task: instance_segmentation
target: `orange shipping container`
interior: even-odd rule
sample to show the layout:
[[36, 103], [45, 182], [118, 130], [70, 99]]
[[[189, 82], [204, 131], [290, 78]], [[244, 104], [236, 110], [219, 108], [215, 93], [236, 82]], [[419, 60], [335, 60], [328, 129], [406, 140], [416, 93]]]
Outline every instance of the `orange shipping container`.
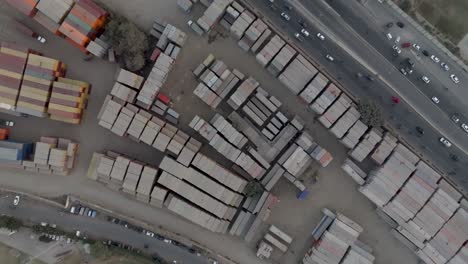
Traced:
[[60, 33], [61, 32], [74, 42], [79, 45], [81, 46], [85, 46], [89, 40], [89, 38], [83, 34], [66, 22], [63, 22], [59, 29]]

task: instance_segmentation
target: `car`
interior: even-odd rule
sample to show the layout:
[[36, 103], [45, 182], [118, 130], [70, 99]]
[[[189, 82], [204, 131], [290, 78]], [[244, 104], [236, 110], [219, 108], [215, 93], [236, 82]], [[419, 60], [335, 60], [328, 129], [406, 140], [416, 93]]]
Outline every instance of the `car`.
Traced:
[[449, 71], [450, 69], [448, 65], [446, 63], [442, 62], [440, 65], [445, 71]]
[[284, 20], [289, 21], [290, 20], [290, 16], [285, 12], [283, 12], [282, 11], [281, 16]]
[[154, 233], [149, 231], [145, 231], [147, 232], [145, 234], [150, 237], [154, 237]]
[[172, 242], [172, 240], [166, 238], [162, 241], [169, 244], [173, 243]]
[[401, 49], [396, 45], [393, 45], [392, 49], [393, 48], [399, 55], [401, 53]]
[[158, 234], [155, 234], [155, 238], [161, 241], [164, 241], [165, 237]]
[[468, 125], [464, 123], [463, 124], [462, 122], [461, 127], [464, 131], [468, 133]]
[[75, 234], [76, 237], [80, 237], [81, 233], [78, 229]]
[[306, 22], [304, 20], [300, 19], [299, 18], [298, 22], [303, 28], [307, 28], [308, 26]]
[[404, 69], [406, 68], [400, 68], [400, 72], [405, 75], [407, 75], [408, 74], [406, 70]]
[[428, 51], [427, 50], [423, 50], [422, 53], [424, 56], [429, 56], [430, 55]]
[[91, 216], [93, 218], [95, 218], [97, 213], [95, 212], [97, 211], [93, 210]]
[[88, 217], [92, 217], [91, 216], [93, 212], [94, 211], [90, 209], [87, 214]]
[[9, 127], [13, 127], [15, 123], [12, 121], [4, 120], [0, 120], [0, 125]]
[[394, 24], [393, 22], [390, 22], [386, 24], [387, 29], [388, 28], [392, 28]]
[[325, 40], [325, 36], [319, 32], [319, 33], [316, 34], [317, 37], [321, 40]]
[[421, 79], [423, 81], [427, 84], [430, 83], [430, 79], [426, 76], [422, 76]]
[[415, 43], [414, 42], [412, 46], [415, 50], [419, 51], [420, 50], [420, 46]]
[[87, 216], [89, 211], [91, 210], [88, 208], [86, 208], [83, 214], [85, 216]]
[[436, 104], [438, 104], [440, 101], [438, 97], [434, 96], [430, 99]]
[[327, 56], [325, 56], [327, 60], [328, 60], [333, 62], [334, 60], [334, 59], [331, 55], [327, 54], [325, 55]]
[[395, 43], [399, 43], [401, 38], [399, 37], [401, 36], [397, 36], [396, 40], [395, 38]]
[[20, 196], [18, 195], [16, 195], [13, 201], [13, 205], [15, 206], [19, 206], [18, 205], [20, 201]]
[[459, 160], [458, 156], [451, 153], [449, 156], [451, 159], [452, 160], [456, 162], [459, 161]]
[[364, 77], [369, 81], [374, 81], [375, 80], [373, 76], [369, 74], [368, 74]]
[[309, 33], [306, 29], [302, 28], [301, 31], [302, 35], [306, 36], [304, 37], [309, 37]]
[[451, 74], [450, 76], [451, 80], [455, 83], [459, 83], [459, 79], [458, 78], [455, 74]]
[[444, 137], [440, 137], [439, 140], [441, 143], [447, 147], [451, 147], [452, 144], [446, 139]]
[[404, 23], [399, 21], [399, 22], [396, 23], [398, 27], [403, 28], [404, 28], [405, 24]]
[[455, 122], [456, 123], [458, 123], [460, 120], [458, 114], [454, 114], [451, 116], [451, 120]]
[[79, 213], [77, 214], [81, 215], [85, 215], [84, 214], [86, 208], [85, 207], [81, 207]]
[[44, 222], [41, 222], [40, 225], [44, 227], [48, 226], [48, 223]]
[[71, 214], [75, 214], [76, 208], [75, 206], [71, 206], [70, 211]]
[[394, 37], [390, 34], [392, 33], [387, 33], [386, 36], [388, 40], [390, 40]]
[[417, 132], [421, 135], [423, 135], [425, 131], [423, 131], [425, 130], [420, 127], [418, 126], [415, 128]]
[[399, 54], [397, 50], [393, 50], [392, 55], [392, 56], [397, 57], [399, 56]]
[[294, 34], [294, 37], [301, 42], [304, 40], [301, 34], [297, 32]]
[[402, 43], [401, 46], [402, 48], [406, 48], [411, 47], [411, 43], [409, 42], [404, 42], [406, 43]]
[[433, 55], [430, 56], [431, 60], [432, 60], [436, 63], [439, 63], [440, 61], [440, 60], [437, 56]]

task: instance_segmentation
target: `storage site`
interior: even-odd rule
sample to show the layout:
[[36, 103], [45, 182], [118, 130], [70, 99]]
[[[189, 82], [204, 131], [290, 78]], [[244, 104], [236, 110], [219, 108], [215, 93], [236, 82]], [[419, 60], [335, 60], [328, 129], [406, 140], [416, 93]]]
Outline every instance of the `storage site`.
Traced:
[[[113, 1], [112, 8], [131, 19], [141, 13], [134, 22], [159, 40], [150, 56], [151, 73], [145, 76], [122, 70], [107, 58], [84, 61], [82, 51], [31, 23], [52, 40], [43, 48], [6, 30], [2, 40], [14, 41], [66, 62], [71, 78], [84, 80], [92, 86], [80, 126], [52, 121], [51, 94], [45, 112], [51, 118], [17, 118], [18, 125], [9, 131], [9, 138], [19, 143], [36, 141], [33, 161], [15, 153], [16, 168], [9, 168], [2, 182], [8, 185], [9, 175], [16, 175], [19, 186], [33, 177], [20, 170], [28, 170], [38, 174], [32, 181], [53, 181], [56, 186], [64, 185], [64, 192], [88, 195], [97, 203], [125, 213], [125, 209], [100, 197], [108, 194], [145, 208], [135, 216], [189, 238], [238, 263], [417, 263], [418, 257], [427, 263], [463, 263], [467, 235], [466, 224], [466, 200], [433, 170], [388, 132], [380, 128], [369, 128], [361, 122], [354, 102], [344, 91], [316, 69], [305, 54], [300, 54], [270, 27], [260, 20], [240, 2], [215, 1], [207, 7], [197, 2], [189, 14], [181, 11], [176, 4], [150, 3], [133, 7], [123, 1]], [[56, 148], [44, 135], [68, 138], [80, 144], [76, 166], [69, 176], [47, 175], [39, 160], [42, 143], [47, 143], [50, 149]], [[207, 44], [207, 32], [200, 36], [185, 24], [191, 18], [204, 31], [208, 31], [218, 20], [230, 35]], [[249, 197], [244, 193], [249, 182], [256, 182], [262, 190]], [[153, 216], [160, 214], [184, 220], [175, 225]], [[65, 189], [77, 183], [88, 190]], [[359, 169], [362, 161], [373, 164], [372, 168]], [[48, 193], [50, 188], [40, 186], [37, 193]], [[56, 163], [49, 161], [42, 165], [55, 169]], [[456, 233], [447, 245], [447, 234]], [[148, 12], [162, 6], [168, 10]], [[11, 161], [10, 150], [4, 158]], [[441, 203], [448, 207], [442, 213]], [[320, 246], [333, 244], [332, 249]], [[35, 126], [34, 133], [26, 129]], [[237, 254], [241, 249], [245, 256]]]

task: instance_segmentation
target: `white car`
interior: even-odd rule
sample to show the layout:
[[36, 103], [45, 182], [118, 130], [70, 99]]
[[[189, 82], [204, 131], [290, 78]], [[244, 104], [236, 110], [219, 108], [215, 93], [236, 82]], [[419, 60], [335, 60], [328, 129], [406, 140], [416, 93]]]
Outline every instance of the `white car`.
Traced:
[[304, 29], [301, 29], [301, 33], [306, 37], [309, 37], [309, 33], [306, 29], [302, 28]]
[[387, 33], [386, 36], [388, 40], [390, 40], [394, 37], [389, 33]]
[[16, 195], [13, 201], [14, 206], [18, 206], [20, 200], [20, 196], [18, 195]]
[[321, 40], [325, 40], [325, 36], [319, 32], [319, 34], [318, 32], [316, 36]]
[[419, 51], [420, 50], [420, 46], [415, 43], [411, 46], [416, 50]]
[[171, 244], [172, 242], [172, 240], [168, 239], [166, 239], [162, 240], [166, 243]]
[[430, 57], [434, 62], [439, 63], [440, 61], [440, 59], [434, 55], [430, 55], [432, 56]]
[[154, 237], [154, 233], [149, 231], [146, 231], [146, 235], [150, 237]]
[[446, 63], [442, 62], [440, 65], [445, 71], [449, 71], [450, 69], [448, 65]]
[[439, 141], [447, 147], [451, 147], [452, 144], [446, 139], [444, 137], [440, 137], [442, 138], [439, 138]]
[[328, 54], [324, 57], [326, 57], [326, 59], [333, 62], [334, 60], [334, 58], [330, 55]]
[[422, 80], [427, 84], [430, 83], [430, 79], [426, 76], [422, 76], [421, 79]]
[[401, 38], [399, 37], [401, 36], [397, 36], [396, 40], [395, 38], [395, 43], [399, 43]]
[[450, 76], [451, 80], [455, 83], [459, 83], [459, 79], [458, 78], [455, 74], [451, 74]]
[[80, 237], [81, 232], [78, 230], [77, 230], [75, 234], [76, 237]]
[[298, 40], [302, 42], [303, 40], [303, 38], [300, 33], [296, 32], [294, 35], [294, 37]]
[[291, 20], [290, 19], [290, 17], [287, 13], [283, 12], [281, 13], [281, 17], [287, 21]]
[[400, 54], [401, 52], [401, 50], [397, 45], [393, 45], [392, 49], [393, 47], [394, 51], [395, 49], [397, 53]]
[[47, 41], [46, 40], [45, 38], [41, 36], [37, 36], [36, 39], [37, 40], [41, 43], [43, 44]]
[[437, 104], [440, 102], [439, 98], [435, 96], [434, 96], [431, 98], [434, 103]]
[[462, 123], [461, 126], [464, 131], [468, 133], [468, 125], [464, 123]]

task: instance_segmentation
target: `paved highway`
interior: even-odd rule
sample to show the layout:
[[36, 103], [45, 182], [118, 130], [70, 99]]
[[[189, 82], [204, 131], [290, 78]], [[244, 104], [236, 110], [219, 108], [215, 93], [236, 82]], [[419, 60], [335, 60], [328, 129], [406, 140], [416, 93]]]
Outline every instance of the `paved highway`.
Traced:
[[[45, 222], [51, 224], [57, 224], [59, 227], [71, 232], [78, 230], [91, 237], [106, 240], [111, 240], [130, 245], [141, 250], [146, 253], [151, 254], [156, 253], [167, 260], [176, 260], [177, 263], [204, 264], [209, 263], [206, 258], [189, 253], [186, 249], [181, 248], [147, 236], [119, 225], [108, 222], [102, 219], [75, 215], [70, 214], [51, 206], [32, 200], [22, 197], [17, 207], [12, 207], [13, 193], [7, 196], [3, 195], [0, 201], [0, 213], [13, 216], [26, 221], [31, 221], [36, 223]], [[148, 245], [148, 249], [143, 248], [146, 243]]]
[[[462, 174], [468, 167], [468, 161], [465, 155], [468, 149], [466, 135], [457, 125], [452, 122], [444, 112], [434, 106], [430, 100], [377, 51], [370, 46], [362, 37], [354, 33], [351, 27], [345, 23], [333, 9], [319, 1], [305, 1], [289, 0], [289, 5], [294, 8], [290, 11], [285, 5], [285, 1], [276, 0], [273, 9], [270, 2], [265, 0], [251, 2], [253, 6], [269, 21], [279, 28], [320, 64], [345, 87], [356, 96], [360, 98], [371, 98], [377, 101], [382, 107], [386, 118], [391, 125], [397, 129], [398, 134], [424, 155], [424, 159], [434, 163], [445, 172], [450, 175], [452, 180], [466, 193], [468, 189], [468, 183]], [[295, 32], [299, 32], [302, 27], [297, 21], [301, 19], [307, 21], [309, 31], [311, 36], [302, 41], [296, 40], [293, 36]], [[450, 149], [445, 147], [437, 140], [442, 134], [464, 148], [462, 150], [453, 145]], [[375, 75], [375, 81], [371, 82], [364, 78], [356, 78], [356, 72]], [[397, 96], [405, 100], [401, 103], [396, 105], [392, 103], [391, 96]], [[291, 17], [291, 21], [286, 21], [280, 17], [280, 12], [287, 12]], [[323, 42], [315, 36], [317, 32], [321, 32], [327, 37]], [[422, 127], [425, 131], [424, 135], [418, 135], [415, 129], [416, 126]], [[335, 58], [335, 62], [326, 61], [325, 54], [330, 54]], [[455, 162], [450, 158], [451, 154], [458, 156], [460, 161]]]

